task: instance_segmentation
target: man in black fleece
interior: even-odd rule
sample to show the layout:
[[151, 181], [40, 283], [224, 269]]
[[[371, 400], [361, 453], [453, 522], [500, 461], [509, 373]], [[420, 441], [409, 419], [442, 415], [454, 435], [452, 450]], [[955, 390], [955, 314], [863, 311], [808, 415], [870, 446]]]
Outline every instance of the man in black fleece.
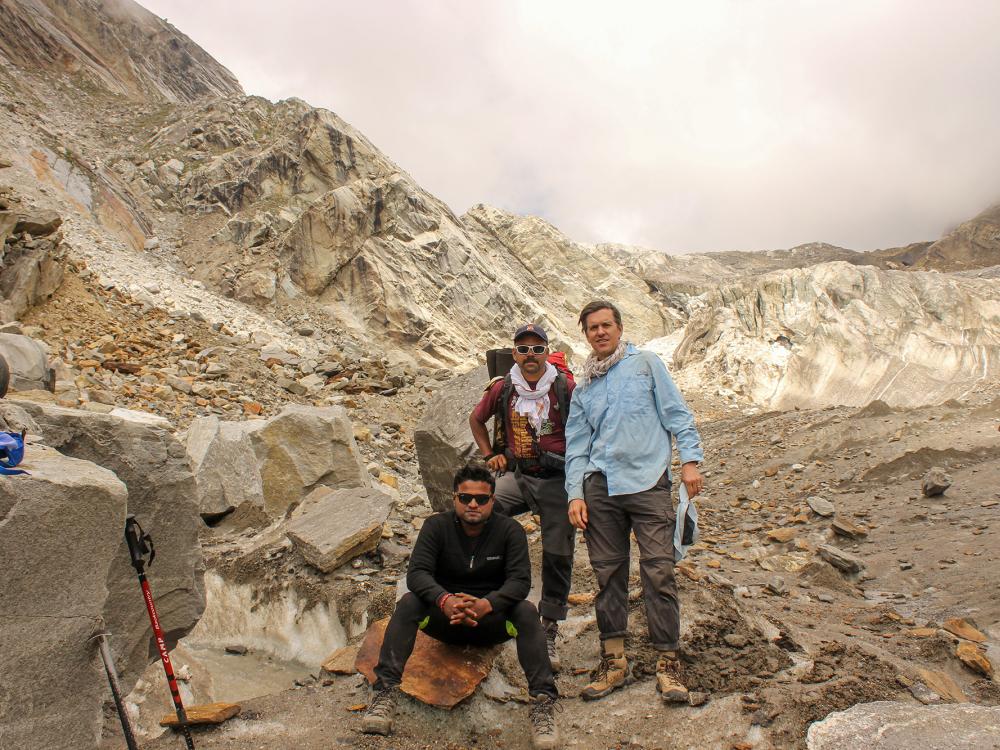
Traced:
[[375, 674], [374, 695], [361, 725], [364, 733], [390, 734], [404, 666], [413, 650], [418, 630], [449, 644], [489, 646], [515, 638], [519, 662], [524, 669], [533, 703], [531, 713], [533, 743], [537, 750], [557, 748], [558, 735], [553, 716], [554, 703], [558, 696], [547, 652], [544, 632], [534, 605], [526, 600], [531, 584], [530, 562], [526, 536], [520, 524], [508, 517], [492, 513], [495, 484], [493, 474], [483, 465], [466, 465], [454, 477], [454, 510], [430, 516], [422, 527], [411, 554], [407, 576], [408, 593], [400, 599], [386, 630]]

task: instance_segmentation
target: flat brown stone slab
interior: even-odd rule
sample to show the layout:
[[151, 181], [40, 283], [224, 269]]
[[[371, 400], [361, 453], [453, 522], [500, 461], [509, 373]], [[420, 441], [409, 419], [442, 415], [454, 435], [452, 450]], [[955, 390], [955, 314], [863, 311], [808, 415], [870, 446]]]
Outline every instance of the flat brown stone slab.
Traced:
[[[497, 648], [483, 648], [456, 646], [442, 643], [418, 631], [414, 650], [405, 667], [401, 687], [403, 692], [429, 705], [449, 709], [473, 694], [477, 686], [490, 672], [497, 652]], [[355, 666], [373, 685], [376, 680], [374, 673], [388, 620], [384, 618], [371, 624], [357, 656]]]
[[354, 646], [346, 646], [336, 650], [327, 657], [323, 662], [321, 666], [322, 670], [333, 674], [344, 675], [354, 674], [356, 672], [355, 663], [359, 649], [356, 645]]
[[[238, 715], [241, 709], [239, 704], [220, 702], [185, 707], [185, 713], [189, 725], [219, 724]], [[163, 727], [178, 727], [180, 724], [175, 714], [171, 713], [160, 719], [159, 725]]]
[[945, 700], [953, 702], [967, 702], [968, 698], [954, 680], [944, 672], [927, 670], [922, 668], [917, 670], [920, 678], [928, 688]]
[[979, 649], [974, 643], [966, 642], [961, 642], [957, 647], [955, 655], [970, 669], [983, 675], [988, 678], [992, 678], [994, 669], [991, 662]]
[[942, 627], [947, 631], [961, 638], [978, 643], [984, 643], [987, 639], [985, 635], [962, 618], [952, 618], [945, 621]]

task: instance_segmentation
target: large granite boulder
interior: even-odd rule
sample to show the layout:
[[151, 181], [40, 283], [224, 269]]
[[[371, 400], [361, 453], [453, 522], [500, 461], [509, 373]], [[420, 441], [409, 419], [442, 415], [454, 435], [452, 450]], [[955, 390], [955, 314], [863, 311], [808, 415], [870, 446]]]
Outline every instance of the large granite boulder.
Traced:
[[469, 426], [469, 415], [482, 396], [484, 389], [489, 381], [487, 369], [483, 366], [448, 381], [429, 402], [414, 437], [421, 477], [431, 505], [437, 512], [451, 508], [452, 484], [455, 473], [464, 464], [479, 457]]
[[323, 572], [331, 572], [359, 555], [375, 549], [381, 538], [381, 533], [392, 506], [392, 497], [375, 488], [356, 488], [335, 490], [325, 487], [318, 487], [309, 494], [294, 511], [286, 527], [286, 535], [302, 553], [307, 562]]
[[[107, 683], [92, 636], [103, 630], [110, 601], [107, 584], [115, 561], [119, 558], [128, 491], [112, 472], [86, 461], [67, 457], [50, 448], [32, 444], [22, 465], [30, 474], [4, 477], [0, 483], [0, 628], [0, 743], [3, 748], [44, 748], [48, 750], [97, 750], [100, 739]], [[136, 583], [132, 598], [142, 604]]]
[[[184, 447], [169, 430], [169, 422], [150, 414], [117, 409], [107, 415], [24, 401], [16, 401], [40, 427], [41, 441], [66, 455], [90, 461], [113, 471], [128, 488], [128, 509], [152, 537], [156, 548], [156, 561], [147, 571], [162, 626], [170, 648], [196, 624], [205, 606], [203, 583], [204, 564], [198, 537], [202, 522], [199, 515], [197, 491]], [[122, 681], [127, 687], [157, 655], [148, 617], [124, 540], [124, 520], [113, 530], [120, 543], [107, 576], [108, 602], [104, 614]]]
[[254, 449], [262, 482], [265, 511], [274, 516], [282, 515], [317, 486], [344, 488], [370, 486], [369, 476], [359, 457], [350, 419], [343, 407], [316, 407], [288, 405], [276, 416], [266, 421], [261, 420], [241, 423]]
[[60, 285], [63, 279], [65, 254], [60, 234], [56, 232], [62, 219], [52, 211], [42, 211], [35, 214], [24, 215], [0, 210], [0, 322], [9, 322], [20, 318], [27, 309], [52, 295]]
[[937, 750], [976, 750], [994, 747], [1000, 742], [1000, 707], [968, 704], [915, 705], [911, 703], [882, 701], [855, 705], [846, 710], [832, 713], [822, 720], [810, 725], [807, 735], [807, 750], [841, 750], [845, 748], [865, 748], [869, 750], [910, 750], [914, 748], [933, 748]]
[[255, 452], [244, 423], [223, 421], [214, 416], [195, 419], [187, 430], [186, 445], [196, 485], [200, 512], [203, 518], [217, 517], [245, 504], [264, 507], [263, 483], [258, 466]]
[[27, 336], [11, 333], [0, 333], [0, 353], [6, 361], [10, 372], [9, 390], [16, 391], [52, 389], [54, 385], [54, 373], [48, 362], [48, 350], [45, 344]]

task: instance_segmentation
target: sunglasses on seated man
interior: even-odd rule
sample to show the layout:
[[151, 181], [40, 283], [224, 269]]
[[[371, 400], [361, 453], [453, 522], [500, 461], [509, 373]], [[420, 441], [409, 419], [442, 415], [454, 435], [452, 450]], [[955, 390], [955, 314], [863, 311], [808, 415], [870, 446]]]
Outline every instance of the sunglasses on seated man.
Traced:
[[539, 355], [544, 354], [547, 349], [547, 345], [516, 345], [514, 348], [517, 353], [523, 355], [532, 354]]
[[494, 496], [491, 494], [456, 493], [455, 493], [455, 495], [459, 502], [465, 505], [469, 505], [474, 499], [480, 507], [492, 502]]

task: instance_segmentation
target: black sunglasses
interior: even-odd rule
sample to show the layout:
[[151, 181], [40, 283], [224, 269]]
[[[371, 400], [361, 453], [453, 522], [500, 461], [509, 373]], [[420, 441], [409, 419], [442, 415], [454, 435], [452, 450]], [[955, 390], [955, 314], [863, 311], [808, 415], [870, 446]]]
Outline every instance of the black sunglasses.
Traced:
[[514, 348], [517, 353], [522, 355], [526, 355], [530, 353], [538, 355], [544, 354], [547, 348], [547, 345], [516, 345]]
[[492, 502], [494, 496], [490, 494], [455, 493], [455, 496], [462, 505], [469, 505], [474, 499], [480, 507]]

